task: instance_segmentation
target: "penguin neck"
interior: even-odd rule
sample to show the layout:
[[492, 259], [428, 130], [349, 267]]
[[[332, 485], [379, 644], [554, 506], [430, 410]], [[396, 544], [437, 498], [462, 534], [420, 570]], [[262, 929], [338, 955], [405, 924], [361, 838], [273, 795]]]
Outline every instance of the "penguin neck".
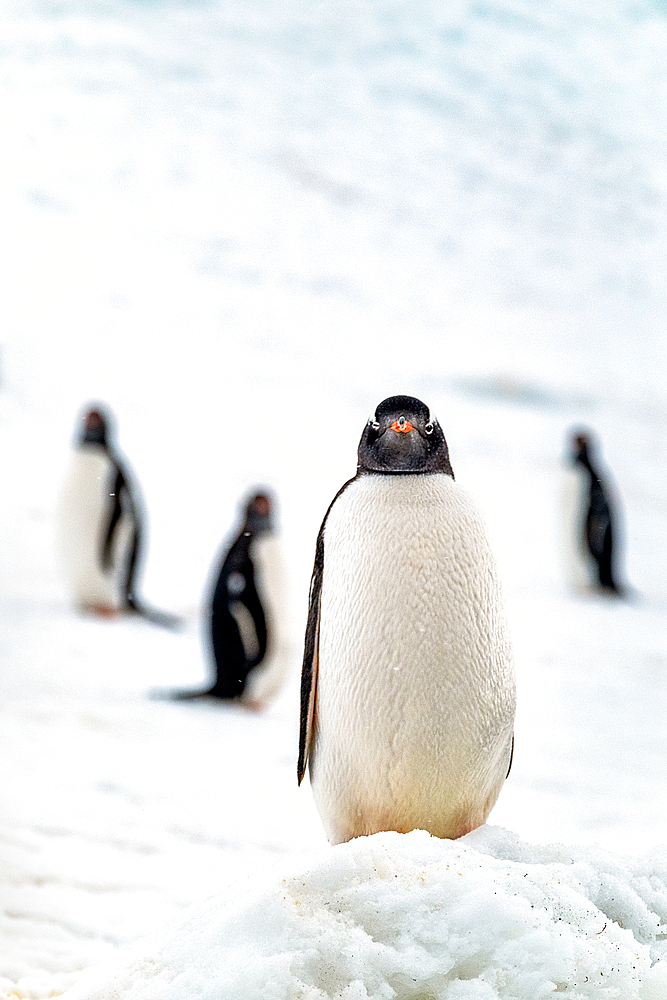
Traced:
[[251, 548], [254, 551], [256, 544], [272, 536], [272, 531], [265, 527], [258, 530], [250, 525], [246, 522], [238, 535], [234, 544], [242, 544], [246, 552], [250, 553]]
[[78, 450], [89, 453], [111, 455], [112, 453], [109, 445], [105, 442], [87, 440], [83, 439], [77, 445]]
[[446, 472], [442, 470], [375, 470], [359, 467], [358, 466], [356, 474], [352, 481], [364, 477], [376, 476], [383, 477], [419, 476], [420, 477], [441, 476], [443, 475], [452, 480], [455, 479], [453, 472]]
[[575, 461], [575, 465], [580, 465], [589, 475], [592, 483], [600, 483], [600, 477], [591, 462], [587, 452], [581, 452], [577, 457]]
[[271, 533], [273, 528], [270, 514], [261, 514], [251, 511], [247, 515], [241, 532], [246, 532], [256, 537]]

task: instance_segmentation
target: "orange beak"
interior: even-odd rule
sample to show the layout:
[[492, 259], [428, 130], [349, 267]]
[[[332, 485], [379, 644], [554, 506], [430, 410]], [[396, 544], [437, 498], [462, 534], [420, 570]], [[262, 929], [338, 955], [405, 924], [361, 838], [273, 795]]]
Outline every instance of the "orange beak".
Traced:
[[414, 426], [410, 422], [406, 420], [403, 425], [399, 425], [399, 421], [397, 419], [389, 428], [399, 433], [406, 433], [410, 431], [414, 430]]

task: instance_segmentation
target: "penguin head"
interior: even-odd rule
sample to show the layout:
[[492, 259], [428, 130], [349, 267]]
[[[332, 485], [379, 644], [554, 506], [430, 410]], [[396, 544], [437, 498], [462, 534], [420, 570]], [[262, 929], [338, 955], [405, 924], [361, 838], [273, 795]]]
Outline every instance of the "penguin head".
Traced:
[[444, 473], [454, 478], [449, 458], [448, 447], [443, 433], [437, 420], [431, 417], [428, 407], [423, 402], [413, 397], [400, 395], [385, 399], [378, 406], [373, 417], [368, 422], [362, 434], [358, 452], [358, 472], [391, 474]]
[[272, 510], [273, 506], [272, 498], [266, 493], [256, 493], [251, 498], [246, 505], [244, 530], [248, 531], [255, 535], [267, 533], [273, 530]]
[[588, 464], [595, 450], [595, 442], [593, 437], [588, 430], [578, 429], [570, 433], [570, 444], [569, 455], [571, 463], [576, 465], [577, 463]]
[[110, 421], [108, 416], [100, 407], [95, 407], [86, 410], [83, 421], [83, 426], [79, 438], [79, 444], [97, 444], [106, 447], [108, 444], [108, 438], [110, 427]]

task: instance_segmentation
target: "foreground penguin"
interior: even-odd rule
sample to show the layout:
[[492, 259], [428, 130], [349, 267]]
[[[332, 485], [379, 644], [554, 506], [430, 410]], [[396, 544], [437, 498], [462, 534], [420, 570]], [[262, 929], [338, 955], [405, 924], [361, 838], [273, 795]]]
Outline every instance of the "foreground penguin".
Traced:
[[297, 776], [301, 783], [308, 762], [315, 801], [331, 844], [386, 830], [405, 832], [418, 828], [442, 838], [457, 838], [484, 823], [508, 774], [512, 756], [515, 685], [512, 654], [496, 568], [482, 519], [471, 497], [455, 483], [444, 434], [424, 403], [412, 397], [396, 396], [382, 401], [361, 435], [356, 476], [341, 488], [328, 510], [317, 539], [302, 674], [300, 751]]
[[256, 493], [247, 502], [241, 529], [223, 559], [210, 602], [209, 636], [216, 672], [215, 684], [202, 691], [175, 692], [172, 697], [182, 699], [210, 696], [224, 700], [237, 700], [248, 707], [258, 710], [266, 706], [279, 692], [286, 678], [289, 660], [288, 615], [286, 603], [288, 592], [280, 543], [275, 530], [272, 499], [266, 493]]
[[176, 617], [146, 607], [137, 595], [136, 580], [142, 541], [142, 527], [138, 501], [126, 471], [113, 446], [109, 416], [100, 408], [90, 408], [85, 415], [82, 429], [76, 442], [69, 472], [61, 492], [57, 522], [60, 562], [75, 603], [78, 609], [109, 617], [123, 612], [137, 612], [158, 624], [173, 627], [180, 623]]
[[591, 433], [580, 430], [570, 434], [568, 462], [570, 468], [566, 483], [565, 498], [566, 535], [570, 572], [574, 586], [580, 590], [595, 589], [611, 595], [621, 596], [623, 592], [617, 578], [617, 518], [613, 509], [611, 489], [602, 476], [597, 460], [595, 443]]

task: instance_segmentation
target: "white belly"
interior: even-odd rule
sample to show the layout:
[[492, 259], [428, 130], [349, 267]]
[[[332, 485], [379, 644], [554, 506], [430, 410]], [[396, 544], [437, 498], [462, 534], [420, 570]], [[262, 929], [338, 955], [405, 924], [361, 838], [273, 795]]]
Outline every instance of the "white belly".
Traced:
[[581, 465], [565, 468], [562, 479], [561, 507], [563, 549], [565, 560], [565, 568], [572, 587], [577, 590], [586, 590], [594, 586], [597, 580], [596, 565], [587, 547], [585, 540], [585, 522], [590, 500], [590, 477]]
[[115, 468], [101, 447], [87, 446], [75, 450], [69, 471], [61, 492], [57, 516], [57, 544], [60, 565], [75, 602], [80, 608], [103, 607], [117, 610], [123, 603], [123, 584], [126, 572], [127, 552], [131, 540], [132, 526], [127, 517], [122, 517], [115, 531], [111, 568], [104, 570], [101, 564], [101, 552], [108, 523], [115, 478]]
[[383, 830], [425, 829], [438, 836], [456, 837], [483, 823], [506, 777], [513, 729], [515, 690], [512, 655], [496, 570], [482, 520], [471, 498], [447, 476], [364, 476], [350, 485], [332, 507], [325, 530], [315, 741], [311, 757], [311, 776], [315, 799], [331, 842]]
[[285, 683], [289, 669], [291, 637], [289, 627], [289, 587], [286, 575], [281, 544], [275, 534], [258, 536], [252, 543], [252, 555], [256, 586], [266, 618], [269, 639], [266, 654], [262, 662], [249, 673], [241, 699], [242, 702], [262, 707], [275, 698]]

